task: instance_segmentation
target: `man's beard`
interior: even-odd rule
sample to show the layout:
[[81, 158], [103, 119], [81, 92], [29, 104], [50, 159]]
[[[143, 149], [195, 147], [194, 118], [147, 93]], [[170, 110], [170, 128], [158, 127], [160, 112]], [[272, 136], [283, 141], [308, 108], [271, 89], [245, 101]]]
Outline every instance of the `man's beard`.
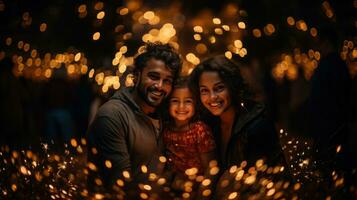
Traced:
[[[155, 107], [155, 108], [161, 105], [161, 104], [164, 100], [166, 98], [167, 94], [161, 90], [162, 91], [158, 90], [155, 86], [147, 87], [149, 88], [144, 88], [140, 82], [138, 85], [138, 89], [137, 87], [139, 97], [145, 102], [148, 106]], [[153, 99], [149, 97], [149, 95], [153, 95], [152, 92], [160, 92], [162, 93], [162, 97], [156, 97], [161, 99], [159, 100], [153, 100]]]

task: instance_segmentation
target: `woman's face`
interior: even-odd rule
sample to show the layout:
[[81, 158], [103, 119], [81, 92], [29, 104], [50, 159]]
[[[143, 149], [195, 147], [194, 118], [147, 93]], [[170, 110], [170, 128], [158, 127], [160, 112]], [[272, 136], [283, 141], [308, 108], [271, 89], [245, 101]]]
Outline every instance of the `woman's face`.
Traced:
[[232, 108], [231, 100], [231, 96], [228, 88], [221, 78], [220, 77], [218, 73], [214, 71], [207, 71], [202, 73], [199, 79], [199, 85], [200, 97], [201, 101], [205, 108], [209, 110], [212, 114], [216, 116], [220, 116], [226, 111], [231, 108]]

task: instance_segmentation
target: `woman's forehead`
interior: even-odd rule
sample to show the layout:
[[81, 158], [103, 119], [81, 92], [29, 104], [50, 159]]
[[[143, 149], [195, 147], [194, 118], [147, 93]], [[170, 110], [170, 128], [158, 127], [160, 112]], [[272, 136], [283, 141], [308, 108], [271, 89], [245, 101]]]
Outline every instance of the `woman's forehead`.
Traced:
[[223, 82], [223, 81], [220, 76], [218, 72], [216, 71], [206, 71], [202, 73], [199, 79], [199, 83], [200, 85], [204, 85], [208, 84], [213, 85]]

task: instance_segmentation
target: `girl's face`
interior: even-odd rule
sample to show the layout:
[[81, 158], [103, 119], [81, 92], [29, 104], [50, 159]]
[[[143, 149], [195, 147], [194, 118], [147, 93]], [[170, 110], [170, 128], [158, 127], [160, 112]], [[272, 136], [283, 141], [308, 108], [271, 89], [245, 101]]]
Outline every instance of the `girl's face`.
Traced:
[[176, 121], [174, 122], [182, 124], [186, 123], [188, 124], [195, 113], [194, 102], [192, 94], [188, 88], [176, 88], [172, 93], [169, 102], [169, 112], [170, 116]]
[[199, 79], [199, 84], [200, 98], [202, 103], [204, 107], [210, 111], [213, 115], [217, 116], [221, 116], [224, 112], [233, 107], [231, 103], [231, 96], [228, 88], [221, 78], [220, 77], [218, 73], [214, 71], [207, 71], [202, 73]]

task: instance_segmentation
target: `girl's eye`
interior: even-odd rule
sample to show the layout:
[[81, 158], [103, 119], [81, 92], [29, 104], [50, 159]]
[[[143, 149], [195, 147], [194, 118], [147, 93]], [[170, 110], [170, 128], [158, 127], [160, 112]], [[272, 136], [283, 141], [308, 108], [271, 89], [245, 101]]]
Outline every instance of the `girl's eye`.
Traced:
[[189, 99], [184, 101], [186, 102], [184, 103], [193, 103], [193, 100]]

